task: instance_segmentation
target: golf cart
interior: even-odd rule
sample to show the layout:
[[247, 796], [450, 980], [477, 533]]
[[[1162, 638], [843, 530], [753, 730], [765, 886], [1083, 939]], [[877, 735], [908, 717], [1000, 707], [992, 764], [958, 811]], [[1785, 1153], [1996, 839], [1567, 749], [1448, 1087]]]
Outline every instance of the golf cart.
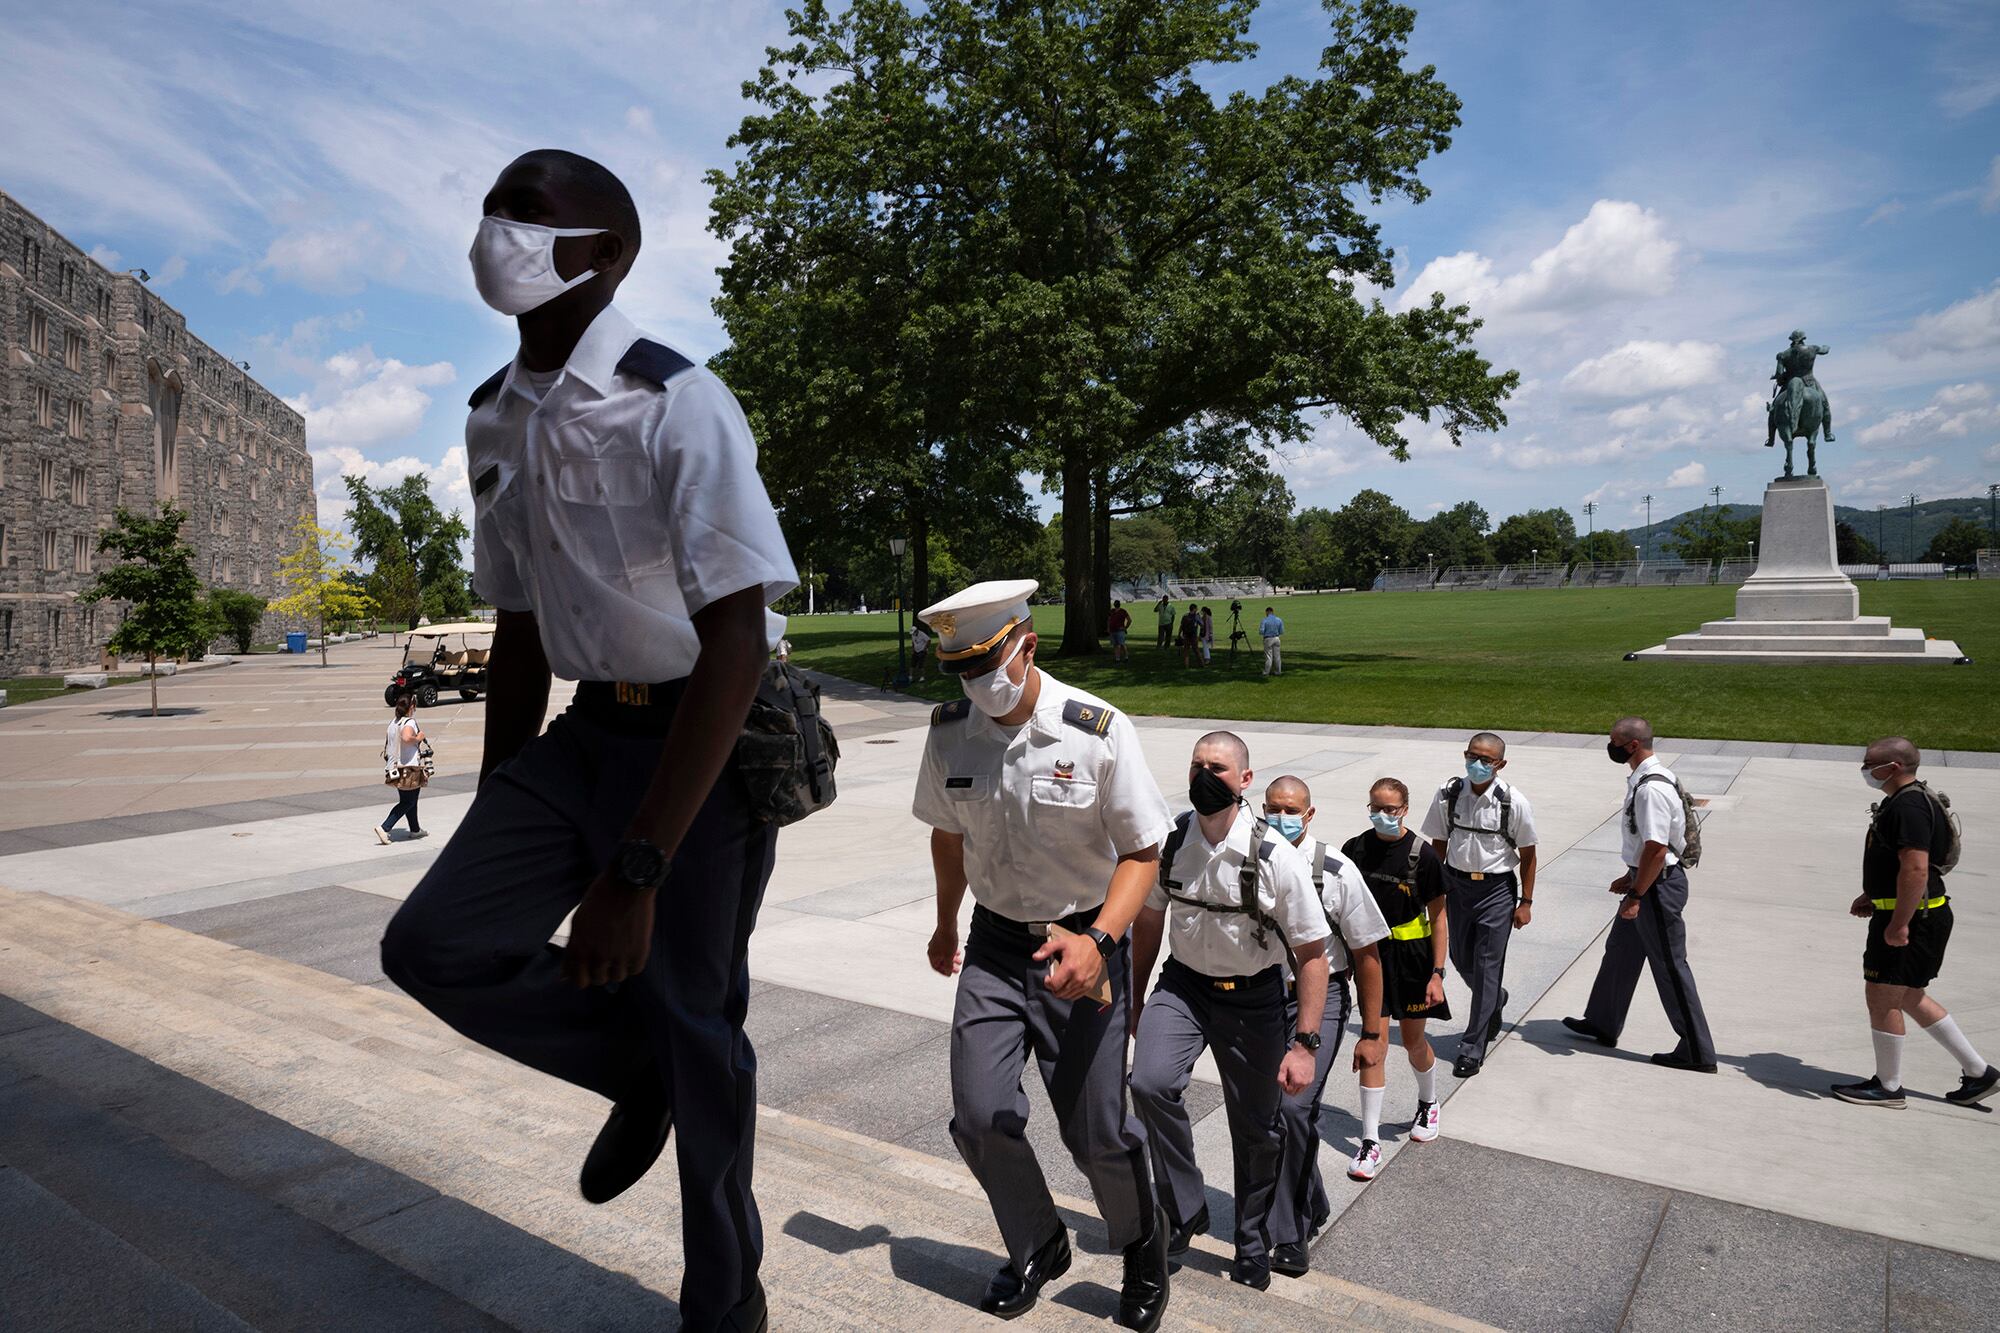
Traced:
[[410, 632], [403, 660], [392, 683], [385, 690], [385, 701], [392, 706], [399, 694], [413, 693], [419, 706], [434, 706], [441, 692], [455, 689], [463, 700], [471, 701], [487, 691], [487, 674], [494, 627], [478, 621], [419, 626]]

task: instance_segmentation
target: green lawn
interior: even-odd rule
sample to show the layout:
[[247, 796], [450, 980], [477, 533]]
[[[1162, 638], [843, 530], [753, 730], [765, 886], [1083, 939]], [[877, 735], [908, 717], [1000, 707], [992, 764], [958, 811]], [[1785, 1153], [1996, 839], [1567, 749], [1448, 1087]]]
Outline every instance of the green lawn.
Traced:
[[[1062, 609], [1037, 608], [1037, 625], [1049, 637], [1045, 665], [1066, 680], [1134, 713], [1258, 720], [1599, 732], [1620, 714], [1640, 712], [1671, 736], [1859, 744], [1887, 732], [1904, 732], [1925, 747], [2000, 751], [2000, 581], [1860, 584], [1861, 611], [1957, 641], [1974, 666], [1787, 666], [1622, 661], [1623, 655], [1733, 613], [1734, 587], [1331, 594], [1278, 599], [1286, 623], [1284, 676], [1266, 680], [1254, 636], [1231, 664], [1224, 647], [1209, 670], [1182, 670], [1178, 654], [1153, 648], [1151, 610], [1137, 607], [1132, 661], [1114, 665], [1107, 652], [1081, 661], [1055, 658]], [[895, 666], [895, 618], [880, 615], [794, 617], [789, 630], [797, 663], [876, 687]], [[957, 697], [956, 682], [932, 678], [911, 692], [934, 701]], [[1264, 604], [1245, 605], [1244, 625], [1253, 633]]]
[[[61, 675], [0, 678], [0, 691], [4, 691], [9, 705], [23, 704], [67, 693]], [[132, 675], [112, 675], [108, 684], [123, 684], [144, 678]]]

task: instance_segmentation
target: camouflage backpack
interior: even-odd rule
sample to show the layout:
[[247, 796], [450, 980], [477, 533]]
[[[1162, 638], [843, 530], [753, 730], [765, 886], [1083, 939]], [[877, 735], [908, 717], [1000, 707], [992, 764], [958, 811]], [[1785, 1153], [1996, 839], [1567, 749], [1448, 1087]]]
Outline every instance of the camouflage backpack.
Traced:
[[834, 771], [839, 755], [837, 739], [821, 713], [819, 688], [797, 669], [775, 660], [768, 665], [735, 748], [735, 765], [747, 788], [752, 811], [760, 820], [782, 828], [832, 804], [836, 795]]

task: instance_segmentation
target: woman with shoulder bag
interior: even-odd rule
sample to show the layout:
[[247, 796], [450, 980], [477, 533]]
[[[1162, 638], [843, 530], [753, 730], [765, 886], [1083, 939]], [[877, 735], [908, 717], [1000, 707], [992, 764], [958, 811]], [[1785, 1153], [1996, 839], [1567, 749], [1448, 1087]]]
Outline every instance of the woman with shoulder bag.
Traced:
[[417, 808], [419, 793], [429, 780], [425, 755], [429, 748], [426, 736], [414, 716], [415, 700], [413, 695], [406, 693], [397, 697], [394, 707], [396, 716], [387, 726], [383, 755], [385, 766], [385, 784], [398, 789], [397, 804], [374, 833], [382, 846], [390, 843], [390, 831], [399, 819], [406, 819], [411, 840], [428, 836], [419, 825]]

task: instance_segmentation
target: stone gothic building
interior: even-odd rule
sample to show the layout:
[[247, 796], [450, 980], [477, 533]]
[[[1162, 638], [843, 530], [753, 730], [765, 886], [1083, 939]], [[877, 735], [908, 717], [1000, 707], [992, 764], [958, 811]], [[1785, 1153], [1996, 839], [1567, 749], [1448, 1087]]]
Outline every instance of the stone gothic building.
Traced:
[[185, 319], [134, 276], [105, 269], [4, 192], [0, 192], [0, 677], [96, 664], [123, 611], [119, 604], [78, 602], [100, 560], [96, 542], [120, 505], [146, 513], [170, 498], [190, 512], [182, 535], [197, 551], [197, 572], [206, 586], [276, 597], [278, 561], [296, 547], [297, 520], [317, 513], [303, 419], [233, 361], [188, 332]]

